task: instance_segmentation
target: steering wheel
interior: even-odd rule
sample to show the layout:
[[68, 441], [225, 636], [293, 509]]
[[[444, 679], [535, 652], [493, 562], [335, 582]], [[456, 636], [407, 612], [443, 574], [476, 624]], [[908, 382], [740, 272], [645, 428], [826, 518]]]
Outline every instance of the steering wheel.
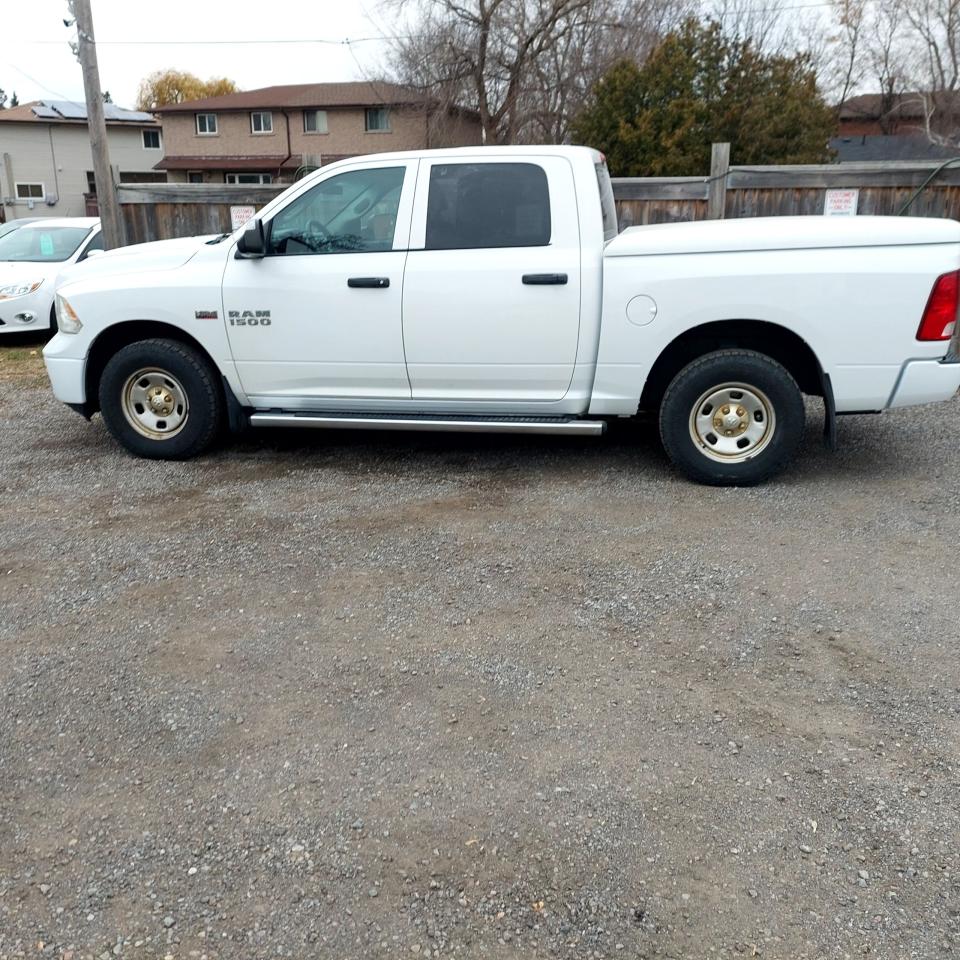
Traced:
[[330, 239], [331, 235], [322, 223], [317, 219], [309, 219], [305, 225], [305, 235], [312, 237], [318, 237], [322, 242]]

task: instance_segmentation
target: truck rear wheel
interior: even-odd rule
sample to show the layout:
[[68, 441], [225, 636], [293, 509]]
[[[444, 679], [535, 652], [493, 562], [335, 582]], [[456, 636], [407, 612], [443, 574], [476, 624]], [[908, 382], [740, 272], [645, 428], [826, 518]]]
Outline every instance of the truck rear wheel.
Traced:
[[99, 394], [101, 413], [110, 432], [126, 449], [137, 456], [155, 459], [182, 460], [198, 455], [210, 446], [219, 433], [224, 418], [224, 403], [216, 374], [204, 356], [190, 346], [175, 340], [153, 339], [132, 343], [119, 350], [107, 363], [100, 381]]
[[803, 434], [805, 414], [802, 395], [793, 377], [783, 366], [764, 354], [747, 350], [720, 350], [698, 358], [679, 371], [667, 389], [660, 407], [660, 430], [663, 444], [672, 462], [690, 479], [704, 484], [749, 486], [762, 482], [781, 472], [797, 452]]

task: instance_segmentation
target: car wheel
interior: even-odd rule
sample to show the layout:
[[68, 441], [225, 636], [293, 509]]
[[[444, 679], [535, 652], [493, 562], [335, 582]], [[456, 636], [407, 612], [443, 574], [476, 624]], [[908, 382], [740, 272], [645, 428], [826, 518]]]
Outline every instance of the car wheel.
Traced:
[[106, 365], [98, 387], [101, 412], [109, 431], [126, 449], [138, 456], [156, 459], [180, 460], [196, 456], [209, 448], [221, 430], [224, 418], [224, 403], [216, 373], [205, 357], [188, 345], [174, 340], [153, 339], [131, 343], [117, 352]]
[[762, 482], [781, 472], [794, 456], [802, 439], [805, 415], [802, 395], [793, 377], [782, 365], [766, 355], [747, 350], [723, 350], [704, 355], [683, 368], [668, 386], [660, 407], [660, 432], [665, 449], [673, 464], [693, 481], [714, 485], [749, 486]]

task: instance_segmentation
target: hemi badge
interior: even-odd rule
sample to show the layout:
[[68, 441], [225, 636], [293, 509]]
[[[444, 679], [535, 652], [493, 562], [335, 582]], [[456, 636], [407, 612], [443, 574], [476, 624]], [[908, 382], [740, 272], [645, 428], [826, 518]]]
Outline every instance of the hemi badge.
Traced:
[[197, 310], [195, 313], [195, 318], [200, 320], [211, 319], [218, 319], [218, 312], [214, 310]]

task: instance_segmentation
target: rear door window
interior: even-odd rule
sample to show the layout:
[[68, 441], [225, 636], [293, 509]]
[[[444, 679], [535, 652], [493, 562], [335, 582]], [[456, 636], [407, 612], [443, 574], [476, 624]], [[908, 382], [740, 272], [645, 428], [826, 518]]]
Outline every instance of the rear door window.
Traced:
[[543, 246], [550, 244], [551, 230], [550, 198], [546, 173], [540, 165], [528, 163], [443, 163], [431, 167], [426, 224], [425, 248], [429, 250]]

